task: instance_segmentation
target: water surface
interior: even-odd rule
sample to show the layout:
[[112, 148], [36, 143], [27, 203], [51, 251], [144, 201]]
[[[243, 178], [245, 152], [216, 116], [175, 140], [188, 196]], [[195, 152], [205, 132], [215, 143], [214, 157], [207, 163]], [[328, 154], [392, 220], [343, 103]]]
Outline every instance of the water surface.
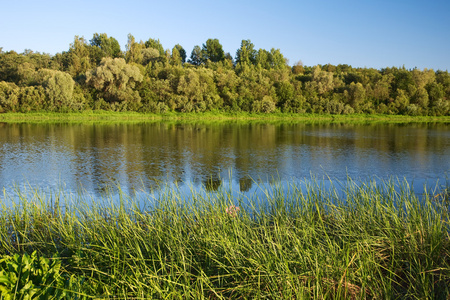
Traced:
[[444, 123], [392, 124], [316, 124], [294, 123], [230, 122], [205, 123], [156, 122], [137, 124], [119, 123], [113, 124], [89, 123], [75, 124], [33, 124], [29, 123], [13, 124], [6, 123], [0, 124], [0, 186], [10, 193], [16, 187], [31, 187], [46, 190], [62, 190], [75, 193], [81, 190], [96, 197], [100, 195], [112, 185], [119, 186], [128, 193], [156, 188], [160, 182], [193, 188], [204, 186], [211, 191], [228, 186], [244, 192], [253, 190], [255, 184], [277, 181], [282, 182], [309, 179], [313, 176], [320, 179], [329, 178], [336, 181], [345, 181], [348, 176], [356, 180], [372, 178], [388, 179], [397, 177], [406, 179], [419, 189], [425, 184], [445, 183], [450, 169], [450, 126]]

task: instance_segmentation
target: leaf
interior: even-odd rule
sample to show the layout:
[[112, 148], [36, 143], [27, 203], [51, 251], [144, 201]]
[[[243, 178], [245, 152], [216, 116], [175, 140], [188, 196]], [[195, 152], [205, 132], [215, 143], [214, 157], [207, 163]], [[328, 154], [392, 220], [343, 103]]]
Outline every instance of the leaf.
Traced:
[[0, 284], [13, 284], [12, 282], [8, 277], [8, 276], [1, 274], [4, 272], [0, 272]]

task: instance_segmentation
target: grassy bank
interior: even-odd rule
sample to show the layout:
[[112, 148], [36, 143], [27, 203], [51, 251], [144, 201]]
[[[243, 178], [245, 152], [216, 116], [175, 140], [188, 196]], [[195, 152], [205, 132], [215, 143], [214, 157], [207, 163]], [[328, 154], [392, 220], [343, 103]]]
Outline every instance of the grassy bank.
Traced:
[[[430, 196], [420, 201], [407, 184], [390, 182], [367, 182], [359, 186], [349, 181], [345, 185], [343, 194], [334, 189], [326, 189], [313, 183], [302, 191], [293, 183], [287, 191], [274, 187], [265, 191], [265, 195], [246, 199], [242, 196], [233, 197], [227, 192], [194, 194], [194, 200], [189, 204], [177, 190], [167, 189], [157, 200], [149, 196], [148, 201], [157, 204], [151, 209], [143, 208], [145, 203], [139, 203], [123, 194], [119, 204], [105, 198], [90, 206], [81, 198], [73, 198], [63, 192], [49, 198], [38, 192], [32, 196], [17, 195], [21, 198], [15, 206], [3, 206], [0, 216], [1, 253], [3, 257], [3, 268], [9, 260], [20, 266], [20, 257], [32, 261], [32, 256], [48, 258], [47, 272], [34, 272], [33, 278], [57, 268], [57, 276], [38, 287], [40, 292], [44, 286], [56, 286], [63, 297], [78, 298], [113, 297], [117, 299], [331, 299], [395, 299], [447, 299], [450, 295], [450, 251], [448, 202]], [[27, 278], [9, 285], [18, 293], [30, 277], [30, 272]], [[35, 269], [43, 268], [44, 262], [34, 264]], [[20, 273], [17, 267], [9, 269], [9, 273]]]
[[392, 115], [363, 115], [359, 114], [347, 115], [305, 114], [296, 114], [282, 113], [264, 114], [248, 113], [244, 112], [236, 113], [217, 112], [197, 113], [178, 113], [154, 114], [148, 114], [133, 112], [90, 111], [75, 113], [54, 113], [50, 112], [30, 113], [10, 113], [0, 114], [0, 122], [105, 122], [149, 122], [163, 120], [180, 120], [184, 121], [199, 120], [209, 121], [213, 120], [218, 121], [240, 120], [244, 121], [249, 120], [256, 120], [269, 122], [275, 121], [314, 122], [347, 122], [351, 123], [378, 122], [404, 123], [411, 122], [450, 122], [450, 116], [414, 116]]
[[[157, 200], [149, 196], [148, 201], [156, 204], [151, 210], [143, 208], [146, 203], [139, 203], [123, 194], [119, 203], [106, 198], [90, 206], [83, 198], [73, 198], [63, 192], [49, 198], [38, 192], [31, 196], [16, 195], [21, 199], [13, 206], [3, 206], [0, 216], [1, 253], [4, 271], [9, 260], [10, 271], [0, 272], [0, 279], [14, 272], [21, 280], [11, 280], [9, 288], [18, 300], [28, 281], [33, 281], [38, 291], [44, 292], [54, 285], [51, 293], [65, 299], [109, 297], [116, 299], [249, 299], [257, 298], [278, 299], [395, 299], [448, 299], [450, 292], [450, 251], [448, 201], [429, 196], [421, 202], [407, 184], [368, 182], [359, 186], [349, 181], [344, 188], [345, 194], [313, 184], [302, 191], [293, 183], [287, 192], [276, 187], [265, 191], [265, 196], [246, 199], [242, 196], [232, 198], [228, 192], [194, 194], [194, 201], [189, 204], [177, 190], [167, 189]], [[33, 254], [35, 262], [29, 273], [19, 271], [26, 262], [33, 261]], [[5, 281], [0, 280], [0, 286], [6, 286]], [[53, 274], [51, 280], [44, 274]]]

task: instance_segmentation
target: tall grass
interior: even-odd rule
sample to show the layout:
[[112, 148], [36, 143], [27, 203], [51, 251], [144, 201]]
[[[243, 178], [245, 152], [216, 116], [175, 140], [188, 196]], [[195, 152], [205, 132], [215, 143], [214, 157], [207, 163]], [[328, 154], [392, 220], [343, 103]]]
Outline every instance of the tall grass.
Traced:
[[113, 297], [117, 299], [376, 299], [447, 299], [450, 295], [450, 252], [448, 203], [426, 195], [420, 198], [414, 194], [406, 182], [380, 182], [370, 181], [357, 184], [350, 180], [337, 187], [326, 188], [313, 181], [306, 186], [294, 183], [285, 188], [274, 186], [266, 189], [258, 196], [247, 198], [225, 189], [217, 193], [193, 192], [189, 199], [175, 188], [166, 188], [156, 199], [148, 195], [149, 206], [122, 193], [119, 200], [106, 197], [100, 201], [84, 201], [60, 192], [50, 197], [38, 192], [27, 196], [19, 194], [15, 205], [3, 206], [0, 216], [0, 254], [5, 255], [31, 253], [36, 250], [40, 255], [50, 258], [57, 254], [62, 263], [62, 272], [79, 280], [72, 287], [81, 297]]

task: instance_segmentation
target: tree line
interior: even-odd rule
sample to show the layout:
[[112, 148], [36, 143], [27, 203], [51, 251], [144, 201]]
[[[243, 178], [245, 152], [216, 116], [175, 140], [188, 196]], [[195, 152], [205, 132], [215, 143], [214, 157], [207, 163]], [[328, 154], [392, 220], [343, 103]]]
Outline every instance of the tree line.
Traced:
[[0, 112], [56, 111], [61, 112], [95, 110], [131, 111], [161, 113], [170, 111], [187, 112], [201, 112], [210, 111], [270, 113], [274, 112], [336, 114], [369, 113], [414, 115], [450, 115], [450, 76], [448, 71], [426, 69], [422, 70], [391, 67], [378, 70], [371, 68], [354, 68], [347, 64], [306, 66], [299, 62], [290, 67], [279, 49], [257, 50], [251, 40], [243, 40], [234, 57], [224, 51], [218, 39], [209, 39], [201, 46], [195, 46], [188, 57], [184, 48], [178, 44], [171, 49], [165, 49], [158, 39], [137, 42], [130, 33], [125, 51], [123, 52], [117, 40], [104, 34], [95, 33], [90, 41], [76, 35], [68, 50], [52, 55], [27, 50], [19, 54], [13, 51], [4, 52], [0, 47]]

